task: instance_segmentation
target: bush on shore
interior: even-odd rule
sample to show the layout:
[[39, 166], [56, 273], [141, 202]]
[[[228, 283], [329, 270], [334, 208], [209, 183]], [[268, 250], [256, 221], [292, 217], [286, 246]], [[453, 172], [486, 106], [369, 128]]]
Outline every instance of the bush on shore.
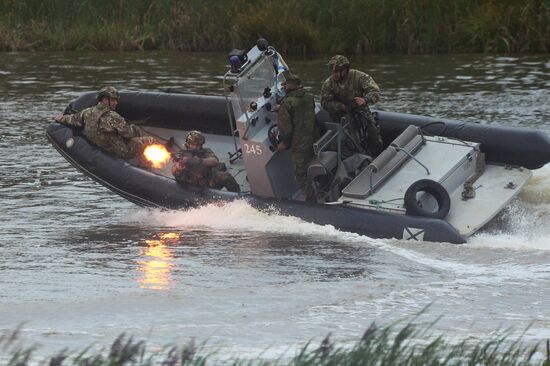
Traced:
[[143, 50], [152, 49], [194, 51], [221, 51], [237, 47], [246, 48], [260, 37], [265, 37], [282, 52], [296, 54], [331, 53], [385, 53], [418, 54], [472, 52], [543, 53], [550, 52], [550, 2], [546, 0], [354, 0], [280, 0], [276, 2], [251, 0], [95, 0], [2, 0], [0, 4], [0, 51], [31, 50]]

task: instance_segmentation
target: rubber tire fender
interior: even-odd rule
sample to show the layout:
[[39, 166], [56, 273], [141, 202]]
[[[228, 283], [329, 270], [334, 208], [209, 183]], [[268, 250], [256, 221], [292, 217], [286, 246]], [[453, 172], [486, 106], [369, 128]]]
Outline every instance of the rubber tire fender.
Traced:
[[[411, 184], [405, 193], [404, 198], [404, 204], [407, 214], [416, 216], [420, 216], [437, 219], [442, 219], [446, 217], [449, 212], [451, 205], [450, 196], [444, 187], [438, 182], [428, 179], [422, 179]], [[434, 212], [427, 210], [420, 206], [419, 202], [417, 200], [416, 196], [418, 192], [425, 192], [434, 197], [438, 204], [438, 210]]]

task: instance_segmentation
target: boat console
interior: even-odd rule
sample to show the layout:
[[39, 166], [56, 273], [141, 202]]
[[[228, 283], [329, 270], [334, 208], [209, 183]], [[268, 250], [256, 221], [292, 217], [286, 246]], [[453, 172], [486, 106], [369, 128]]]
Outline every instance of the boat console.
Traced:
[[[240, 50], [233, 50], [230, 56], [231, 67], [224, 76], [224, 88], [231, 129], [233, 133], [235, 149], [235, 155], [243, 158], [251, 193], [257, 196], [302, 200], [301, 193], [295, 180], [290, 151], [277, 151], [277, 115], [276, 108], [284, 96], [282, 85], [285, 79], [285, 72], [290, 69], [275, 49], [264, 44], [261, 49], [256, 45], [244, 56]], [[308, 176], [312, 179], [319, 202], [336, 201], [339, 197], [342, 186], [353, 178], [348, 172], [353, 172], [367, 159], [365, 155], [342, 161], [341, 144], [344, 134], [341, 123], [323, 122], [326, 132], [313, 146], [315, 157], [308, 168]], [[328, 147], [337, 144], [337, 151], [329, 151]], [[319, 114], [320, 108], [317, 104], [315, 113]]]
[[277, 113], [275, 109], [284, 95], [282, 84], [284, 80], [283, 72], [289, 70], [281, 56], [271, 47], [264, 45], [265, 49], [260, 50], [257, 45], [247, 52], [246, 63], [240, 66], [233, 55], [232, 67], [224, 76], [224, 89], [228, 106], [229, 119], [235, 142], [235, 151], [242, 156], [247, 173], [247, 179], [252, 194], [256, 196], [294, 199], [298, 198], [300, 192], [294, 176], [290, 150], [280, 152], [276, 150], [277, 138]]

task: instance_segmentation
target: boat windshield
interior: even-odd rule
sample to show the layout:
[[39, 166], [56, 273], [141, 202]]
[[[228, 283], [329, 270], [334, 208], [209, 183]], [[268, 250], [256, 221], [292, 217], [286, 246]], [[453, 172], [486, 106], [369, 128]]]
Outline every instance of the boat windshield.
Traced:
[[283, 77], [277, 71], [280, 56], [275, 53], [274, 55], [263, 56], [246, 72], [238, 78], [231, 94], [231, 100], [236, 119], [238, 120], [242, 115], [251, 102], [256, 101], [263, 96], [265, 90], [268, 89], [272, 91], [280, 89], [280, 82], [279, 77]]

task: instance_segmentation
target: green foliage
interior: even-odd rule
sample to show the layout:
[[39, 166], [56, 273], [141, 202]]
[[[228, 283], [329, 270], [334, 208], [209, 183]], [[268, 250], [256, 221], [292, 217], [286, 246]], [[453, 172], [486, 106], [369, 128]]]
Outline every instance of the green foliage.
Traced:
[[540, 0], [301, 0], [262, 1], [258, 0], [78, 0], [1, 0], [0, 5], [0, 50], [76, 50], [80, 49], [123, 50], [163, 49], [193, 51], [228, 50], [234, 47], [246, 48], [259, 37], [265, 37], [281, 51], [295, 54], [318, 53], [400, 53], [415, 54], [461, 52], [550, 52], [550, 0]]
[[[229, 360], [225, 357], [219, 357], [213, 352], [205, 353], [205, 343], [197, 347], [193, 341], [186, 345], [166, 347], [159, 351], [148, 351], [144, 341], [136, 341], [122, 333], [109, 348], [92, 352], [90, 347], [77, 353], [64, 350], [53, 356], [45, 358], [43, 363], [52, 366], [74, 365], [80, 366], [164, 365], [168, 366], [207, 365], [280, 365], [299, 366], [362, 365], [366, 366], [385, 365], [397, 366], [401, 365], [420, 366], [480, 365], [491, 366], [538, 365], [545, 366], [549, 364], [548, 354], [546, 361], [534, 358], [539, 346], [526, 347], [521, 342], [521, 336], [513, 341], [508, 331], [498, 333], [487, 340], [467, 339], [458, 342], [450, 343], [441, 336], [435, 336], [431, 331], [433, 324], [417, 324], [412, 321], [397, 329], [398, 323], [382, 327], [372, 324], [358, 341], [350, 345], [339, 345], [330, 341], [330, 334], [316, 348], [309, 343], [297, 352], [295, 356], [284, 355], [275, 360], [258, 358], [254, 359], [235, 359]], [[19, 329], [0, 336], [0, 359], [7, 360], [7, 366], [24, 366], [37, 363], [32, 354], [36, 351], [35, 347], [23, 347], [18, 344]], [[550, 345], [546, 345], [546, 352], [550, 354]]]

